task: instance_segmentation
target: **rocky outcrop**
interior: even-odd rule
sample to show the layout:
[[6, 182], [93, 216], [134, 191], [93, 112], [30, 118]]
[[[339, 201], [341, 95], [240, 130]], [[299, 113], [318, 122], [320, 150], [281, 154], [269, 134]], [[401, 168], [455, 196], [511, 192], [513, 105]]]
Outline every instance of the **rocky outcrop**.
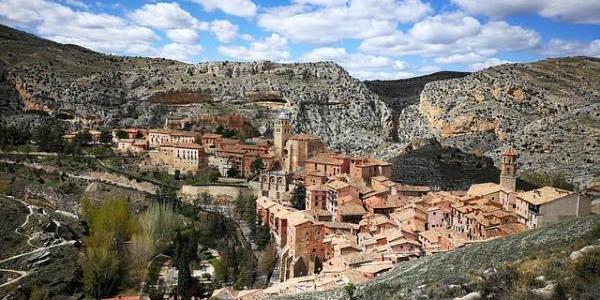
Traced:
[[584, 185], [600, 174], [600, 79], [597, 75], [600, 70], [600, 60], [591, 58], [565, 58], [561, 59], [551, 59], [529, 64], [513, 64], [494, 67], [460, 78], [428, 83], [421, 94], [419, 103], [408, 107], [400, 115], [398, 121], [398, 140], [402, 143], [409, 143], [415, 139], [435, 137], [444, 145], [458, 148], [466, 152], [477, 152], [493, 158], [498, 162], [500, 152], [511, 144], [520, 155], [521, 170], [529, 170], [560, 173], [580, 184]]

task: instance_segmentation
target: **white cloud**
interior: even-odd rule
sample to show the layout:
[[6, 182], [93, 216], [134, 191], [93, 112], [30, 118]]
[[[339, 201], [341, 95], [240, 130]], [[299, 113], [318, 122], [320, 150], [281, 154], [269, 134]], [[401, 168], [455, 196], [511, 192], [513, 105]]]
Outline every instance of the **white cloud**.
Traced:
[[58, 42], [77, 44], [98, 51], [116, 53], [138, 54], [137, 49], [148, 48], [159, 38], [151, 29], [131, 24], [126, 19], [106, 14], [98, 14], [73, 10], [69, 7], [49, 1], [37, 0], [24, 1], [16, 0], [5, 0], [0, 2], [0, 23], [32, 29], [42, 36]]
[[343, 48], [322, 47], [313, 50], [307, 53], [303, 56], [302, 61], [312, 62], [323, 61], [333, 61], [339, 64], [343, 67], [353, 76], [362, 79], [373, 79], [379, 76], [386, 79], [395, 78], [404, 78], [408, 74], [400, 71], [406, 70], [406, 65], [403, 61], [395, 60], [382, 56], [367, 55], [360, 53], [349, 53]]
[[207, 29], [207, 22], [201, 22], [195, 18], [188, 12], [181, 8], [178, 3], [172, 3], [165, 3], [147, 4], [131, 13], [129, 17], [139, 24], [159, 29], [174, 29], [178, 28]]
[[[418, 0], [405, 0], [401, 1], [387, 0], [370, 1], [366, 0], [350, 0], [347, 5], [317, 6], [297, 4], [269, 9], [258, 17], [258, 25], [266, 29], [277, 33], [291, 40], [316, 44], [325, 44], [347, 39], [360, 39], [376, 37], [393, 33], [399, 23], [403, 23], [416, 21], [428, 14], [431, 10], [430, 6]], [[328, 1], [318, 1], [323, 4], [336, 4], [336, 2]], [[312, 4], [317, 1], [308, 1]]]
[[430, 17], [415, 24], [410, 30], [411, 37], [422, 41], [435, 44], [445, 44], [450, 43], [462, 38], [475, 35], [480, 31], [481, 27], [480, 23], [475, 18], [458, 13], [451, 13]]
[[344, 5], [349, 1], [347, 0], [295, 0], [292, 2], [299, 4], [319, 5], [322, 6], [337, 6]]
[[241, 17], [251, 17], [256, 14], [257, 6], [250, 0], [191, 0], [194, 2], [201, 4], [205, 10], [210, 12], [218, 9], [228, 14]]
[[219, 53], [232, 58], [246, 61], [267, 60], [282, 62], [289, 61], [290, 55], [287, 39], [275, 33], [263, 40], [251, 42], [249, 47], [243, 46], [220, 46], [218, 49]]
[[[367, 39], [363, 40], [359, 47], [362, 52], [371, 54], [391, 56], [416, 55], [427, 57], [449, 57], [456, 54], [465, 55], [471, 53], [475, 53], [481, 57], [480, 63], [500, 51], [515, 51], [535, 49], [539, 46], [541, 39], [537, 32], [517, 26], [513, 26], [501, 21], [493, 21], [481, 26], [477, 34], [465, 36], [455, 40], [456, 34], [449, 38], [434, 36], [427, 39], [437, 41], [438, 43], [434, 43], [417, 39], [412, 34], [406, 34], [400, 31], [397, 31], [390, 35]], [[440, 43], [442, 41], [450, 41], [446, 43]], [[457, 56], [452, 58], [456, 60]], [[443, 61], [445, 58], [439, 58]]]
[[471, 71], [476, 71], [490, 67], [499, 65], [503, 64], [512, 63], [509, 61], [503, 60], [496, 58], [489, 58], [482, 62], [474, 63], [469, 65], [468, 69]]
[[430, 74], [441, 71], [442, 70], [439, 66], [433, 65], [427, 65], [418, 69], [419, 74]]
[[571, 56], [577, 56], [581, 55], [585, 56], [600, 57], [600, 39], [593, 40], [589, 43], [584, 43], [576, 41], [567, 41], [559, 39], [552, 39], [544, 46], [542, 50], [542, 54], [550, 57]]
[[454, 55], [436, 57], [435, 62], [439, 64], [471, 64], [485, 61], [487, 59], [486, 56], [477, 53], [471, 52], [470, 53], [460, 54], [452, 54]]
[[236, 37], [239, 27], [236, 25], [226, 20], [216, 20], [211, 22], [210, 27], [210, 31], [215, 34], [217, 38], [220, 42], [224, 42], [226, 43], [232, 41]]
[[190, 29], [171, 29], [166, 31], [166, 33], [167, 37], [173, 41], [173, 42], [182, 44], [191, 45], [196, 44], [198, 41], [198, 34], [196, 30]]
[[78, 0], [64, 0], [64, 3], [71, 6], [85, 10], [91, 9], [89, 8], [91, 7], [87, 4]]
[[190, 58], [196, 55], [202, 51], [202, 47], [199, 45], [187, 45], [176, 43], [172, 43], [163, 46], [150, 56], [158, 57], [162, 57], [186, 62], [191, 63]]
[[578, 23], [600, 24], [600, 0], [582, 0], [578, 1], [556, 0], [489, 0], [485, 1], [477, 0], [452, 0], [452, 2], [462, 9], [470, 13], [485, 15], [495, 18], [499, 18], [517, 14], [530, 13], [535, 13], [541, 16], [549, 18], [553, 18], [569, 22]]
[[241, 39], [247, 42], [251, 42], [254, 41], [254, 37], [252, 35], [248, 34], [243, 34], [239, 37], [241, 37]]

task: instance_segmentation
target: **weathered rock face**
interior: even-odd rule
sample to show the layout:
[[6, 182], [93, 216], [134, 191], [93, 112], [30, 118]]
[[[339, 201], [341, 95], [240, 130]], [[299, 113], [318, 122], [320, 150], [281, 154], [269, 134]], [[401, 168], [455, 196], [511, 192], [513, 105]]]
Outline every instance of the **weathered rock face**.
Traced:
[[20, 104], [18, 109], [4, 110], [7, 120], [17, 122], [15, 112], [33, 111], [64, 119], [76, 126], [160, 126], [167, 116], [173, 119], [208, 113], [215, 114], [237, 112], [244, 114], [256, 128], [263, 125], [270, 126], [272, 117], [285, 108], [289, 112], [296, 131], [319, 134], [332, 147], [353, 152], [363, 151], [382, 143], [391, 133], [391, 113], [384, 103], [361, 82], [351, 77], [344, 69], [332, 62], [281, 64], [267, 62], [236, 63], [232, 62], [215, 62], [192, 65], [168, 60], [154, 59], [123, 58], [103, 55], [83, 49], [42, 40], [7, 27], [0, 27], [0, 37], [3, 41], [0, 51], [0, 58], [8, 64], [1, 68], [8, 74], [3, 86], [15, 91], [11, 102]]
[[455, 147], [467, 152], [478, 152], [497, 160], [501, 151], [511, 144], [520, 154], [521, 170], [551, 171], [561, 173], [579, 183], [588, 183], [600, 174], [600, 76], [600, 60], [591, 58], [565, 58], [561, 59], [551, 59], [529, 64], [516, 64], [499, 66], [481, 71], [462, 78], [428, 83], [421, 94], [419, 103], [402, 110], [398, 122], [398, 140], [402, 143], [408, 143], [417, 138], [436, 138], [444, 145]]

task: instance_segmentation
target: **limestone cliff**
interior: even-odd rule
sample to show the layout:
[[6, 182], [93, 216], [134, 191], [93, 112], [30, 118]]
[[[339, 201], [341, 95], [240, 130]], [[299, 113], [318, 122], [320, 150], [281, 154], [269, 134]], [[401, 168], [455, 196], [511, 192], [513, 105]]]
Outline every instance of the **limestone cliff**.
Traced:
[[466, 152], [483, 154], [498, 161], [499, 153], [510, 144], [521, 154], [519, 159], [522, 170], [548, 171], [560, 173], [584, 185], [600, 175], [600, 75], [600, 59], [576, 57], [572, 58], [550, 59], [534, 63], [502, 65], [477, 72], [462, 78], [431, 82], [424, 86], [418, 103], [404, 109], [398, 119], [398, 141], [406, 145], [416, 139], [436, 138], [444, 145], [458, 148]]

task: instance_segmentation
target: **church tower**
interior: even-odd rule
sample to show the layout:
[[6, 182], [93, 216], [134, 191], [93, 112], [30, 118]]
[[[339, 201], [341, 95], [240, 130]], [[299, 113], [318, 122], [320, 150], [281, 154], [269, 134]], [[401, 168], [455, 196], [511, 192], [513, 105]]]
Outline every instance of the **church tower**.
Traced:
[[273, 138], [274, 136], [274, 146], [277, 157], [281, 158], [283, 154], [288, 138], [292, 135], [292, 127], [289, 119], [286, 113], [282, 112], [277, 118], [275, 122], [274, 131]]
[[516, 168], [516, 162], [517, 156], [513, 148], [509, 147], [501, 156], [501, 163], [500, 186], [503, 188], [510, 191], [516, 191], [516, 183], [517, 179]]

